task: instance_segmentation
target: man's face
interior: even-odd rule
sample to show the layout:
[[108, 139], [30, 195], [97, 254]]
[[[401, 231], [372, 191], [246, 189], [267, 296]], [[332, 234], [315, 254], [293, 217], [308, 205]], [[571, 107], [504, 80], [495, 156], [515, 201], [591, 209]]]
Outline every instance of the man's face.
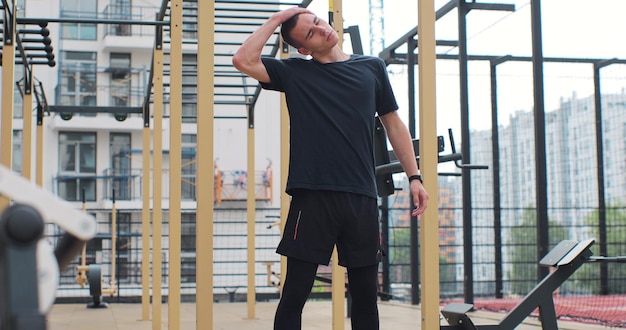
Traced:
[[302, 45], [298, 50], [300, 52], [304, 54], [309, 54], [322, 51], [334, 47], [337, 43], [339, 39], [337, 34], [333, 27], [328, 24], [327, 22], [312, 14], [304, 13], [306, 14], [301, 14], [295, 27], [291, 32], [291, 37]]

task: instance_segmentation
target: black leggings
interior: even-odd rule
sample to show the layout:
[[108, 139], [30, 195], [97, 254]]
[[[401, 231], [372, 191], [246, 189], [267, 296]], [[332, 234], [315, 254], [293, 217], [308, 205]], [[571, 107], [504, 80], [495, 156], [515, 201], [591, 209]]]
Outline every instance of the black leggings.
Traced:
[[[297, 330], [301, 329], [303, 307], [311, 291], [318, 268], [317, 264], [296, 259], [288, 258], [287, 265], [287, 272], [280, 301], [276, 313], [274, 323], [274, 330]], [[351, 322], [353, 330], [379, 330], [379, 323], [377, 301], [377, 285], [378, 265], [355, 268], [348, 268], [349, 290], [352, 297]]]

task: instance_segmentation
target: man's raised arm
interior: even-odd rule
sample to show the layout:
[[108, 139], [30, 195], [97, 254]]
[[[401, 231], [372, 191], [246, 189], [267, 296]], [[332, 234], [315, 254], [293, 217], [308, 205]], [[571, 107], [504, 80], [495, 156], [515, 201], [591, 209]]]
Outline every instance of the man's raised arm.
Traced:
[[246, 39], [242, 45], [233, 56], [232, 62], [236, 69], [261, 82], [269, 83], [270, 79], [266, 69], [261, 60], [261, 56], [263, 48], [276, 29], [284, 22], [295, 15], [306, 12], [310, 12], [307, 8], [293, 7], [274, 14], [261, 26]]

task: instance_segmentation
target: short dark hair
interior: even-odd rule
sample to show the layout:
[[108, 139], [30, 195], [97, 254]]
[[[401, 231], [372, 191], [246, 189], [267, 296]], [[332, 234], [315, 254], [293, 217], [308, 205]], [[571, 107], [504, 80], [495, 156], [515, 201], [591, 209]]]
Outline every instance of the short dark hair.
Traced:
[[298, 48], [302, 46], [302, 45], [297, 42], [292, 38], [291, 33], [298, 21], [299, 15], [301, 14], [296, 14], [283, 23], [282, 22], [281, 29], [281, 36], [284, 42], [292, 46], [293, 47]]

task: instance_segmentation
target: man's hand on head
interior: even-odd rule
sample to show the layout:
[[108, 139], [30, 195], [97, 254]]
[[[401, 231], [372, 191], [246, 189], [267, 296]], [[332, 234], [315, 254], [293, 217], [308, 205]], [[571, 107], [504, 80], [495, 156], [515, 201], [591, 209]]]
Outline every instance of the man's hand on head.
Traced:
[[301, 7], [293, 7], [286, 9], [277, 13], [273, 15], [278, 21], [281, 24], [288, 20], [295, 15], [305, 13], [312, 13], [309, 9]]

